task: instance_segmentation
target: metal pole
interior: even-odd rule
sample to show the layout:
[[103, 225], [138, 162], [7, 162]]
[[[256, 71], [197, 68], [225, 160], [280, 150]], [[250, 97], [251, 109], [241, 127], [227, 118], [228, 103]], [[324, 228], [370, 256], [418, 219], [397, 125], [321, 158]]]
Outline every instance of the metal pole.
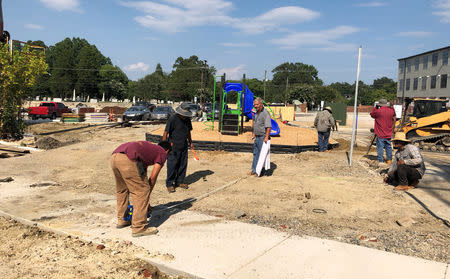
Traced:
[[357, 72], [356, 83], [355, 92], [354, 103], [354, 107], [353, 124], [350, 153], [349, 160], [349, 166], [353, 165], [352, 164], [352, 156], [354, 147], [355, 135], [357, 127], [356, 121], [357, 113], [357, 102], [358, 94], [359, 80], [360, 68], [361, 60], [362, 46], [359, 47], [358, 58]]
[[264, 77], [264, 93], [263, 98], [265, 101], [266, 96], [265, 98], [266, 92], [266, 78], [267, 70], [265, 70]]
[[401, 126], [402, 128], [405, 121], [407, 107], [406, 109], [405, 105], [406, 107], [405, 100], [405, 96], [406, 78], [406, 58], [404, 61], [404, 65], [403, 72], [404, 70], [403, 81], [402, 99], [402, 113], [400, 126]]
[[288, 99], [287, 101], [288, 98], [288, 76], [286, 79], [286, 85], [285, 100], [285, 107], [287, 104]]

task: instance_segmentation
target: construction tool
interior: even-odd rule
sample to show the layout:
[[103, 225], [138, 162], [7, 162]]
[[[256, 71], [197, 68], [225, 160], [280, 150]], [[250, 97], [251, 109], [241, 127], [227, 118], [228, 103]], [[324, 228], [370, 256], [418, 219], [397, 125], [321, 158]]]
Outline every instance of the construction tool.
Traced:
[[199, 158], [196, 154], [194, 149], [192, 147], [191, 149], [192, 153], [195, 161], [199, 161]]

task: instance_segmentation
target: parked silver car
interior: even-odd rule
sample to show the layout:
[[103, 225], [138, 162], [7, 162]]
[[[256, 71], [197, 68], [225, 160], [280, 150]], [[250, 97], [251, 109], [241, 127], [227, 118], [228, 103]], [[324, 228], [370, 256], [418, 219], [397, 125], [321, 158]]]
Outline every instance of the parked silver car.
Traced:
[[128, 110], [124, 112], [123, 119], [124, 121], [133, 120], [149, 120], [151, 112], [150, 111], [147, 107], [139, 106], [133, 106], [128, 109]]
[[167, 120], [170, 116], [174, 114], [175, 112], [173, 108], [169, 106], [159, 106], [155, 108], [151, 114], [151, 119], [156, 120]]

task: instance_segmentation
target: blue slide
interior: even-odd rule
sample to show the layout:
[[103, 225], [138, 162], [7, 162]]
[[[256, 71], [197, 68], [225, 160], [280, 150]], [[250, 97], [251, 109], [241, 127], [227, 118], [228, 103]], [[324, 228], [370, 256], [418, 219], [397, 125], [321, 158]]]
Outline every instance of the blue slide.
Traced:
[[[252, 112], [253, 106], [253, 102], [254, 98], [253, 94], [250, 89], [246, 85], [245, 91], [243, 95], [243, 99], [241, 96], [241, 104], [244, 103], [244, 115], [251, 119], [253, 118]], [[226, 83], [225, 86], [225, 90], [227, 94], [231, 91], [237, 91], [235, 92], [243, 91], [243, 84], [241, 83]], [[271, 119], [271, 126], [272, 124], [270, 136], [276, 136], [280, 134], [280, 129], [277, 122], [273, 119]]]

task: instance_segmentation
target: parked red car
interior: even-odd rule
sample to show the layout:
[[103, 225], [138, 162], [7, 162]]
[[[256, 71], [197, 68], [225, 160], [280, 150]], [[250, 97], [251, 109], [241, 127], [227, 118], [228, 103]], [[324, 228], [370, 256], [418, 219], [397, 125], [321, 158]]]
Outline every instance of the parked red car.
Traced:
[[33, 119], [41, 118], [45, 118], [56, 119], [54, 118], [59, 117], [64, 113], [69, 113], [73, 112], [66, 106], [62, 103], [56, 102], [43, 102], [37, 107], [29, 107], [28, 110], [28, 115]]

